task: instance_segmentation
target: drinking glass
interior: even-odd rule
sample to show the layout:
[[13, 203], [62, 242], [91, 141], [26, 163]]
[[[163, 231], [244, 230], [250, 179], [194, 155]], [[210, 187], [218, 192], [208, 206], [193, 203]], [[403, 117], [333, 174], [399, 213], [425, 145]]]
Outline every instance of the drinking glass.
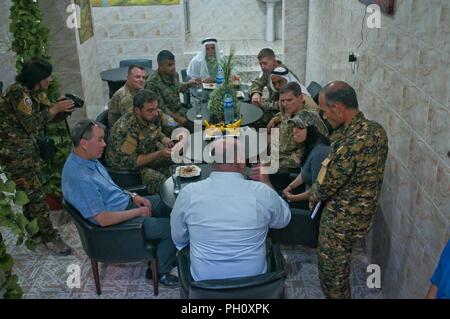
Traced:
[[173, 182], [173, 193], [177, 195], [180, 191], [181, 187], [180, 182], [180, 178], [177, 171], [177, 165], [171, 165], [170, 168], [171, 175]]
[[202, 118], [202, 110], [203, 98], [202, 100], [203, 91], [202, 89], [198, 89], [196, 94], [197, 96], [195, 100], [194, 105], [196, 113], [196, 118]]

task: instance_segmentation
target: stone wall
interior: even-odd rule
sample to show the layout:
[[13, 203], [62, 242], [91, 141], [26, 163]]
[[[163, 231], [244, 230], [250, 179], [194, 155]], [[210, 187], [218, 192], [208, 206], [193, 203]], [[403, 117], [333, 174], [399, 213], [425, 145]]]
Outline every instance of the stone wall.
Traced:
[[[201, 43], [199, 42], [207, 37], [217, 37], [221, 40], [264, 40], [265, 36], [265, 32], [266, 6], [264, 2], [256, 0], [230, 0], [226, 1], [208, 0], [189, 0], [191, 28], [189, 36], [191, 42]], [[281, 39], [282, 35], [281, 2], [278, 2], [275, 8], [275, 39]]]
[[178, 69], [186, 65], [183, 55], [183, 47], [181, 5], [170, 5], [168, 6], [135, 6], [113, 7], [98, 7], [92, 8], [95, 28], [95, 35], [97, 42], [99, 67], [101, 71], [120, 66], [119, 62], [124, 59], [141, 58], [151, 59], [153, 62], [153, 69], [157, 68], [156, 58], [158, 53], [162, 50], [166, 49], [172, 51], [177, 59]]
[[0, 2], [0, 21], [3, 21], [0, 25], [0, 81], [3, 82], [3, 92], [6, 87], [13, 83], [16, 74], [15, 65], [15, 54], [10, 50], [12, 39], [12, 37], [9, 31], [9, 18], [10, 14], [11, 0], [5, 0]]
[[57, 2], [49, 0], [43, 0], [39, 2], [43, 15], [43, 20], [45, 24], [49, 29], [49, 51], [54, 67], [54, 72], [58, 79], [61, 85], [60, 90], [61, 94], [68, 93], [72, 93], [83, 97], [85, 101], [85, 106], [75, 111], [69, 119], [69, 123], [72, 124], [78, 119], [87, 117], [94, 118], [101, 112], [106, 104], [106, 100], [104, 94], [98, 64], [98, 59], [96, 39], [96, 31], [94, 25], [94, 36], [80, 45], [78, 30], [74, 28], [68, 28], [66, 22], [69, 15], [66, 10], [68, 5], [73, 2], [70, 0], [62, 0]]
[[306, 78], [305, 74], [306, 66], [306, 55], [307, 51], [306, 48], [308, 36], [308, 0], [284, 0], [284, 44], [284, 62], [299, 78], [306, 86], [310, 83], [305, 83]]
[[450, 3], [446, 0], [421, 1], [417, 0], [396, 0], [395, 16], [381, 15], [381, 29], [368, 29], [364, 22], [364, 40], [359, 49], [359, 68], [354, 75], [348, 62], [348, 51], [355, 51], [361, 41], [360, 30], [365, 8], [360, 2], [352, 0], [337, 0], [333, 1], [310, 1], [309, 6], [307, 65], [306, 73], [307, 81], [314, 80], [323, 84], [331, 80], [342, 79], [353, 85], [357, 91], [361, 108], [368, 118], [378, 121], [388, 132], [390, 149], [385, 174], [379, 209], [372, 232], [366, 240], [368, 254], [373, 262], [381, 265], [383, 296], [390, 298], [423, 298], [429, 286], [429, 280], [443, 248], [450, 236], [450, 158], [446, 155], [450, 148]]

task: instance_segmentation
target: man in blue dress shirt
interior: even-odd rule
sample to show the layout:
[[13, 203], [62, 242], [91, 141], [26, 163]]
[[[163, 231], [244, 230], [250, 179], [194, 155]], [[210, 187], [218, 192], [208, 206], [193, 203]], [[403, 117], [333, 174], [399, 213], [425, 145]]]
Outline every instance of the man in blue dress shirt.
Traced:
[[105, 168], [99, 161], [106, 145], [104, 141], [104, 126], [100, 123], [88, 119], [84, 119], [77, 122], [72, 131], [72, 138], [74, 149], [65, 162], [62, 174], [62, 190], [65, 200], [72, 204], [81, 214], [85, 218], [102, 227], [117, 224], [132, 219], [138, 219], [143, 222], [145, 236], [150, 239], [159, 241], [157, 247], [159, 278], [159, 282], [166, 287], [178, 287], [178, 277], [169, 274], [175, 263], [175, 255], [176, 251], [170, 236], [170, 224], [168, 218], [158, 218], [149, 216], [161, 216], [164, 212], [159, 196], [150, 196], [146, 198], [123, 190], [113, 182]]
[[192, 277], [195, 281], [212, 279], [221, 279], [257, 275], [265, 273], [267, 269], [265, 242], [269, 228], [283, 228], [289, 223], [291, 215], [288, 205], [273, 189], [263, 183], [244, 179], [243, 174], [245, 163], [241, 156], [242, 145], [232, 137], [217, 141], [214, 150], [214, 170], [208, 178], [195, 183], [191, 183], [181, 190], [173, 208], [171, 216], [171, 226], [172, 238], [179, 251], [190, 244], [190, 268]]
[[441, 255], [438, 265], [431, 279], [431, 286], [426, 297], [428, 299], [450, 299], [450, 240], [449, 240]]

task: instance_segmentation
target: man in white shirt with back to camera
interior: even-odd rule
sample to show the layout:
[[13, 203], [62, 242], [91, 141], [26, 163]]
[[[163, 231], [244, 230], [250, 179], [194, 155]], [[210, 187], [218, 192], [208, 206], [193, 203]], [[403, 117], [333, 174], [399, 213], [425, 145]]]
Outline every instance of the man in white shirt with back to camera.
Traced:
[[187, 185], [179, 194], [171, 214], [171, 229], [172, 239], [179, 251], [190, 244], [190, 270], [194, 281], [259, 275], [267, 272], [266, 249], [266, 239], [269, 228], [283, 228], [290, 222], [291, 214], [287, 203], [271, 188], [263, 183], [246, 179], [243, 174], [245, 165], [242, 155], [242, 144], [234, 138], [226, 138], [216, 141], [213, 151], [214, 164], [212, 173], [207, 179]]

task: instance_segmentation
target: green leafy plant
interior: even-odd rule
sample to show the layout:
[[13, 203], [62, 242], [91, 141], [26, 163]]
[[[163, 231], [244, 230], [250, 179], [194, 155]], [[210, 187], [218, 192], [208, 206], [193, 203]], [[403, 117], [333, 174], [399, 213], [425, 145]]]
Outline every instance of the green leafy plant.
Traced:
[[208, 108], [210, 115], [212, 123], [216, 123], [224, 120], [224, 96], [226, 92], [232, 92], [234, 109], [235, 114], [239, 114], [239, 106], [238, 101], [235, 90], [232, 84], [232, 77], [233, 71], [236, 66], [235, 57], [233, 48], [232, 47], [228, 56], [223, 58], [219, 64], [222, 68], [224, 72], [224, 81], [222, 85], [218, 88], [211, 92], [208, 103]]
[[[14, 182], [7, 179], [1, 167], [0, 168], [0, 226], [9, 228], [17, 237], [16, 245], [20, 245], [24, 243], [27, 248], [33, 250], [37, 243], [33, 238], [39, 231], [36, 219], [30, 222], [24, 216], [21, 212], [21, 208], [29, 201], [25, 192], [21, 191], [16, 191], [16, 186]], [[22, 291], [19, 285], [17, 276], [12, 274], [12, 269], [14, 262], [12, 258], [6, 251], [6, 246], [0, 233], [0, 298], [21, 298]]]
[[[42, 22], [42, 14], [38, 4], [39, 3], [32, 0], [12, 0], [12, 5], [10, 11], [10, 31], [13, 37], [12, 45], [12, 49], [16, 54], [16, 68], [19, 73], [24, 62], [34, 57], [39, 57], [49, 61], [51, 60], [47, 50], [49, 34], [49, 30]], [[70, 135], [63, 120], [60, 122], [52, 122], [47, 125], [47, 134], [54, 139], [57, 149], [56, 157], [44, 163], [42, 170], [43, 183], [49, 193], [59, 196], [61, 192], [61, 173], [64, 162], [71, 149]], [[60, 95], [59, 92], [59, 84], [56, 76], [52, 74], [53, 79], [47, 91], [47, 95], [51, 101], [56, 101]]]

